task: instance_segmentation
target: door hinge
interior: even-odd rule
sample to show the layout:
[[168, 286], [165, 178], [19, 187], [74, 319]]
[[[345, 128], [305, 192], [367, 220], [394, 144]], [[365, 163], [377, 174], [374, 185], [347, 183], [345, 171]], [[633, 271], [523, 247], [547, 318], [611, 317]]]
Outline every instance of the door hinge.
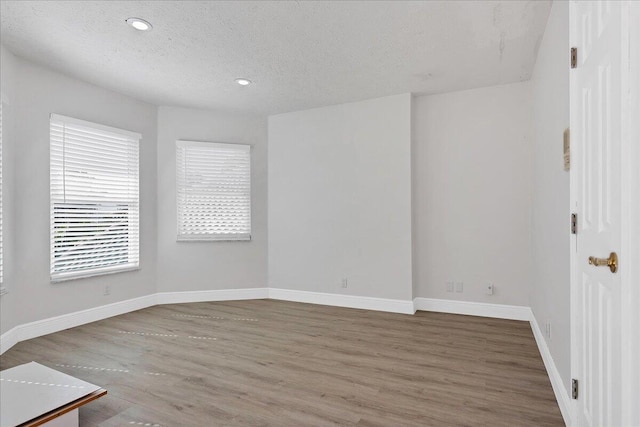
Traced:
[[571, 234], [577, 234], [577, 213], [572, 213], [571, 216]]
[[572, 47], [571, 50], [570, 59], [571, 57], [571, 68], [577, 68], [578, 56], [578, 54], [577, 47]]
[[572, 393], [572, 399], [578, 399], [578, 380], [576, 379], [572, 379], [572, 390], [571, 395]]

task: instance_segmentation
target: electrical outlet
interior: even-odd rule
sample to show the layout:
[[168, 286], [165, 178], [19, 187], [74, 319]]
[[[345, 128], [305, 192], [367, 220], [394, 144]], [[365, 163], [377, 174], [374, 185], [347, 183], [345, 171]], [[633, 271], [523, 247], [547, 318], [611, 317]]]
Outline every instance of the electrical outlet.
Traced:
[[463, 282], [456, 282], [455, 284], [455, 288], [456, 292], [461, 293], [463, 292]]
[[110, 295], [111, 293], [110, 286], [108, 285], [107, 284], [104, 288], [103, 295], [106, 296]]
[[347, 278], [343, 278], [341, 281], [341, 287], [343, 288], [347, 288], [348, 286], [348, 280]]
[[493, 283], [488, 283], [486, 286], [486, 295], [493, 295], [494, 293], [494, 287]]
[[454, 282], [452, 281], [447, 281], [446, 284], [446, 292], [454, 292]]
[[546, 321], [545, 326], [545, 334], [548, 339], [551, 339], [551, 325], [550, 321]]

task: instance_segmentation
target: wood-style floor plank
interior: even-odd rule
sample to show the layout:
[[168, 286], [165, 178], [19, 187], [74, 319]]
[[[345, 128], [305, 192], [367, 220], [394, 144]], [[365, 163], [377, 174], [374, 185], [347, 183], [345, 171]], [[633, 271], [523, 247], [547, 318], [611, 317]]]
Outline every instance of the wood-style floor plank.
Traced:
[[19, 343], [0, 357], [1, 370], [34, 361], [106, 388], [110, 394], [80, 410], [81, 426], [151, 425], [157, 426], [560, 426], [564, 424], [528, 322], [523, 322], [436, 313], [418, 312], [415, 316], [267, 300], [160, 305]]

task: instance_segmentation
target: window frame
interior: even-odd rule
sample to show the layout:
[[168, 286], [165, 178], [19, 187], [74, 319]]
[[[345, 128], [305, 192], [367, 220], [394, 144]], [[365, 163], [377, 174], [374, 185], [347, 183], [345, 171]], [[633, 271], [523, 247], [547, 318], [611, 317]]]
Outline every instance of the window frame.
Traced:
[[[140, 142], [143, 136], [139, 133], [52, 113], [49, 122], [50, 139], [49, 144], [50, 153], [49, 157], [50, 175], [49, 191], [50, 195], [50, 282], [55, 283], [97, 276], [140, 270], [140, 234], [141, 230], [140, 223]], [[55, 123], [62, 123], [66, 125], [74, 125], [100, 132], [125, 137], [135, 144], [135, 181], [137, 185], [134, 201], [126, 200], [96, 201], [89, 198], [61, 202], [54, 197], [54, 186], [53, 181], [54, 167], [53, 146], [54, 142], [51, 134]], [[131, 248], [127, 248], [127, 262], [111, 265], [86, 268], [68, 271], [54, 271], [56, 254], [55, 245], [55, 236], [56, 230], [55, 221], [56, 217], [55, 212], [56, 206], [67, 205], [67, 209], [82, 206], [94, 206], [97, 211], [104, 207], [115, 212], [119, 206], [127, 206], [127, 221], [133, 221], [135, 225], [128, 227], [126, 235], [128, 240], [133, 238], [134, 253], [133, 262], [131, 260]], [[130, 168], [132, 157], [126, 158], [127, 168]], [[64, 170], [66, 160], [63, 154], [62, 165]], [[62, 172], [63, 182], [65, 178], [65, 172]], [[96, 250], [100, 250], [99, 246]]]
[[[239, 242], [252, 240], [252, 187], [251, 183], [252, 173], [252, 148], [250, 144], [211, 142], [187, 140], [176, 140], [176, 179], [175, 183], [176, 187], [175, 197], [176, 203], [176, 241], [179, 242]], [[227, 233], [189, 234], [181, 233], [181, 208], [183, 208], [180, 198], [182, 189], [180, 183], [180, 177], [181, 167], [179, 159], [179, 149], [188, 149], [189, 147], [210, 148], [208, 149], [223, 148], [230, 148], [240, 151], [246, 151], [248, 154], [248, 202], [249, 206], [248, 213], [249, 217], [248, 224], [248, 233]], [[184, 165], [184, 173], [186, 174], [188, 165]]]

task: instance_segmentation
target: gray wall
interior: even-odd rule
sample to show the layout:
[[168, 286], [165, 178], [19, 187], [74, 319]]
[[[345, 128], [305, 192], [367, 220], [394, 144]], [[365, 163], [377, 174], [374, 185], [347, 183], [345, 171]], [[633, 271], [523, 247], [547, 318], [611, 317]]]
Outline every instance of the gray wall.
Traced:
[[531, 294], [531, 306], [541, 331], [545, 331], [545, 323], [549, 322], [551, 326], [551, 336], [545, 338], [556, 366], [568, 391], [571, 376], [570, 359], [570, 236], [569, 223], [570, 208], [569, 187], [569, 172], [564, 171], [562, 154], [563, 132], [569, 125], [569, 66], [568, 62], [569, 42], [569, 3], [557, 1], [553, 4], [532, 77], [533, 95], [534, 143], [532, 243], [533, 253], [533, 282]]
[[[149, 294], [155, 293], [156, 265], [156, 107], [104, 89], [72, 79], [9, 55], [3, 49], [3, 89], [5, 60], [16, 69], [7, 76], [13, 80], [10, 97], [11, 132], [3, 142], [8, 156], [4, 163], [12, 165], [13, 173], [6, 169], [5, 202], [7, 247], [5, 245], [8, 295], [2, 297], [3, 312], [2, 333], [17, 325]], [[140, 162], [141, 270], [51, 284], [49, 276], [50, 241], [49, 196], [49, 116], [52, 112], [141, 133]], [[5, 320], [4, 307], [12, 304], [13, 311]], [[103, 296], [105, 285], [110, 285], [111, 295]]]
[[0, 297], [0, 334], [16, 326], [15, 311], [20, 305], [17, 293], [13, 292], [16, 282], [15, 269], [14, 246], [15, 237], [14, 228], [10, 226], [14, 221], [14, 195], [12, 190], [15, 186], [14, 181], [15, 168], [14, 155], [16, 144], [9, 142], [14, 140], [15, 127], [14, 110], [14, 102], [17, 97], [16, 84], [16, 58], [8, 51], [0, 45], [0, 93], [2, 97], [3, 109], [2, 113], [3, 117], [2, 129], [3, 139], [2, 155], [3, 161], [2, 175], [3, 185], [3, 242], [3, 282], [0, 286], [11, 292]]
[[[158, 179], [157, 183], [158, 203], [157, 207], [158, 217], [158, 292], [266, 287], [267, 277], [267, 118], [230, 113], [160, 106], [158, 113]], [[247, 241], [176, 242], [176, 201], [175, 186], [176, 180], [175, 143], [176, 139], [217, 142], [251, 144], [251, 158], [252, 240]]]
[[[269, 287], [395, 299], [410, 301], [412, 297], [411, 260], [411, 170], [410, 166], [411, 110], [410, 93], [279, 115], [269, 117]], [[347, 288], [340, 287], [342, 278], [347, 278]]]
[[[413, 191], [414, 297], [423, 297], [528, 306], [531, 277], [531, 101], [530, 84], [526, 82], [414, 98], [413, 125]], [[445, 291], [447, 281], [463, 282], [463, 293]], [[485, 284], [494, 283], [494, 296], [485, 295]]]

